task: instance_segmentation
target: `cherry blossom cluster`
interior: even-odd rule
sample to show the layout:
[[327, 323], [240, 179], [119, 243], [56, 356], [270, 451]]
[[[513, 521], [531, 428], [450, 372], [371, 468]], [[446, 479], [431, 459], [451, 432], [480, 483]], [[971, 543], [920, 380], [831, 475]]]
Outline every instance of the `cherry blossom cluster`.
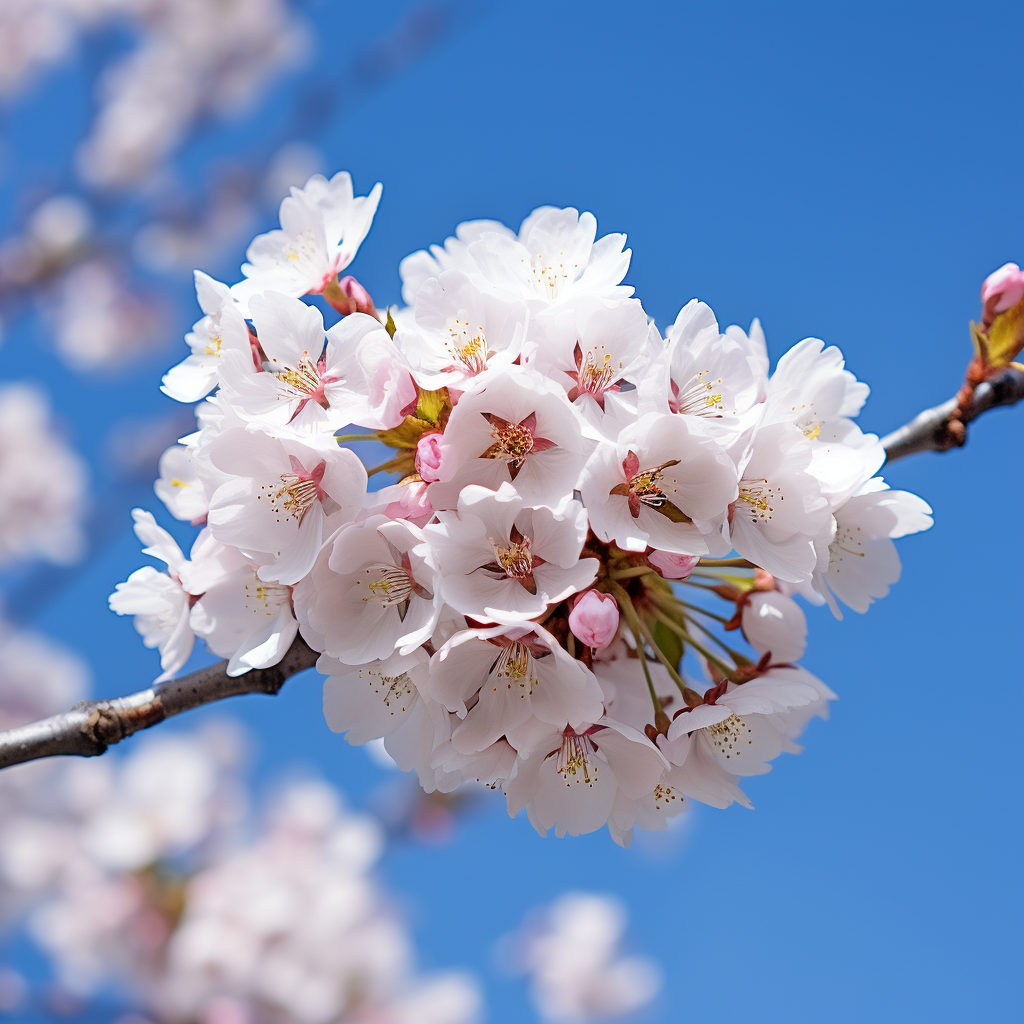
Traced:
[[137, 182], [158, 167], [177, 147], [200, 116], [232, 114], [248, 106], [270, 80], [295, 63], [308, 43], [308, 27], [294, 15], [286, 0], [6, 0], [0, 8], [0, 99], [15, 92], [42, 69], [59, 61], [71, 51], [79, 35], [103, 26], [128, 26], [136, 45], [106, 68], [98, 84], [99, 112], [76, 156], [80, 172], [88, 184], [115, 188]]
[[[623, 281], [631, 259], [622, 234], [600, 236], [592, 214], [544, 206], [514, 231], [491, 220], [461, 224], [453, 238], [401, 261], [403, 305], [379, 312], [366, 288], [345, 272], [367, 234], [381, 191], [357, 197], [345, 172], [329, 180], [317, 175], [281, 203], [280, 228], [255, 238], [236, 284], [195, 275], [202, 316], [187, 338], [192, 353], [162, 380], [166, 395], [196, 405], [198, 430], [163, 455], [156, 491], [174, 517], [203, 527], [187, 557], [148, 512], [135, 511], [136, 533], [167, 569], [140, 568], [110, 599], [160, 651], [164, 680], [182, 668], [197, 635], [238, 674], [279, 661], [299, 631], [320, 656], [327, 722], [357, 744], [380, 738], [400, 768], [416, 771], [425, 789], [449, 791], [472, 779], [503, 790], [512, 816], [524, 810], [539, 832], [581, 834], [607, 825], [616, 842], [629, 844], [634, 826], [661, 829], [693, 799], [720, 807], [749, 802], [738, 780], [764, 772], [835, 695], [798, 663], [806, 646], [806, 619], [795, 598], [863, 611], [900, 576], [893, 539], [930, 526], [929, 507], [912, 494], [890, 490], [878, 474], [885, 450], [854, 421], [868, 394], [834, 347], [806, 338], [770, 367], [761, 327], [721, 329], [707, 305], [691, 299], [662, 333]], [[357, 454], [383, 447], [388, 457], [369, 466]]]
[[[102, 996], [146, 1014], [136, 1019], [169, 1024], [198, 1021], [210, 1024], [327, 1024], [373, 1020], [386, 1024], [471, 1024], [478, 1019], [481, 1000], [478, 983], [463, 972], [423, 975], [417, 971], [411, 937], [373, 872], [383, 850], [383, 831], [371, 817], [348, 810], [329, 786], [315, 779], [292, 783], [272, 798], [261, 823], [252, 826], [242, 771], [244, 736], [226, 721], [193, 733], [147, 738], [126, 757], [31, 765], [0, 777], [0, 926], [23, 922], [37, 947], [47, 956], [68, 1012]], [[27, 1010], [27, 985], [0, 964], [0, 1009]], [[1, 691], [0, 710], [20, 717]]]
[[517, 934], [505, 937], [501, 945], [502, 959], [514, 963], [519, 972], [529, 976], [531, 998], [542, 1019], [553, 1022], [582, 1022], [615, 1019], [633, 1014], [656, 998], [662, 984], [662, 972], [654, 961], [643, 955], [624, 955], [622, 948], [628, 917], [625, 905], [613, 897], [581, 892], [567, 892], [545, 909], [528, 914]]
[[85, 540], [82, 528], [88, 475], [84, 462], [69, 446], [56, 423], [46, 394], [33, 385], [8, 383], [0, 386], [0, 550], [0, 566], [39, 557], [62, 564], [73, 562], [83, 553]]

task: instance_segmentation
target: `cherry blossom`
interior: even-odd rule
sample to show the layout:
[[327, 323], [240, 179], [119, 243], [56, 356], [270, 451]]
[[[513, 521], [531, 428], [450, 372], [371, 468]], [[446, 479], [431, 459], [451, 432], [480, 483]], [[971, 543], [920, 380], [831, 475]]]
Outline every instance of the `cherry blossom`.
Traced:
[[223, 472], [232, 474], [232, 479], [218, 487], [210, 497], [209, 523], [216, 539], [239, 548], [259, 565], [259, 579], [293, 585], [310, 571], [324, 540], [334, 529], [353, 519], [365, 492], [366, 473], [355, 454], [328, 441], [329, 447], [312, 447], [294, 441], [232, 428], [211, 439], [207, 452], [212, 463]]
[[604, 541], [613, 541], [627, 550], [642, 551], [649, 545], [666, 552], [695, 555], [726, 551], [715, 533], [712, 520], [737, 497], [736, 471], [730, 459], [714, 441], [680, 416], [649, 414], [621, 433], [617, 444], [601, 444], [588, 461], [579, 485], [594, 532]]
[[229, 287], [196, 270], [195, 281], [197, 299], [205, 315], [185, 338], [193, 352], [164, 376], [161, 390], [170, 397], [182, 402], [194, 402], [206, 396], [217, 385], [222, 357], [228, 351], [250, 358], [250, 334], [244, 319], [232, 302]]
[[252, 297], [252, 317], [266, 361], [266, 370], [255, 368], [248, 356], [231, 353], [225, 357], [222, 372], [225, 399], [253, 424], [272, 425], [276, 432], [303, 436], [312, 433], [331, 433], [352, 422], [379, 428], [395, 426], [402, 420], [402, 410], [416, 397], [413, 383], [396, 348], [380, 322], [365, 314], [353, 314], [331, 329], [325, 338], [322, 314], [314, 307], [272, 291]]
[[282, 201], [280, 209], [281, 229], [256, 237], [247, 251], [248, 262], [241, 267], [246, 280], [233, 286], [232, 295], [245, 311], [254, 295], [269, 289], [294, 297], [323, 291], [327, 284], [351, 263], [368, 232], [380, 198], [382, 186], [377, 183], [367, 197], [355, 197], [350, 174], [340, 171], [329, 181], [321, 175], [314, 175], [303, 188], [292, 187], [291, 194]]
[[537, 625], [526, 627], [497, 628], [460, 631], [441, 648], [431, 663], [427, 685], [431, 696], [465, 721], [451, 733], [452, 748], [465, 754], [483, 751], [505, 734], [511, 735], [531, 717], [558, 728], [579, 727], [602, 715], [602, 693], [592, 673], [567, 653], [547, 631]]
[[526, 337], [529, 313], [525, 303], [508, 303], [479, 290], [464, 272], [449, 269], [426, 281], [415, 296], [415, 331], [401, 331], [396, 339], [409, 361], [418, 384], [427, 389], [450, 387], [466, 390], [487, 371], [510, 365], [519, 356]]
[[[836, 531], [827, 548], [827, 567], [821, 570], [821, 560], [814, 581], [820, 593], [830, 600], [832, 594], [855, 611], [866, 612], [871, 603], [886, 596], [891, 585], [899, 579], [901, 569], [899, 557], [892, 540], [927, 529], [932, 525], [931, 509], [921, 498], [907, 492], [890, 490], [881, 478], [875, 478], [865, 484], [835, 512]], [[832, 601], [833, 609], [840, 618], [838, 610]]]
[[663, 973], [654, 962], [645, 956], [625, 956], [620, 948], [627, 924], [626, 909], [620, 901], [607, 896], [571, 891], [561, 896], [540, 915], [532, 914], [525, 919], [518, 933], [508, 938], [522, 971], [529, 975], [532, 1000], [544, 1021], [561, 1022], [604, 1020], [630, 1016], [653, 999], [661, 987]]
[[110, 608], [120, 615], [134, 615], [133, 625], [142, 636], [145, 647], [156, 647], [160, 650], [162, 672], [157, 682], [173, 677], [187, 661], [194, 645], [194, 635], [189, 623], [189, 598], [180, 581], [180, 574], [186, 563], [183, 553], [171, 536], [156, 524], [152, 513], [136, 508], [132, 513], [137, 537], [144, 544], [143, 553], [163, 561], [167, 567], [167, 572], [161, 572], [150, 566], [142, 567], [131, 574], [126, 582], [118, 584], [109, 600]]
[[466, 486], [460, 494], [458, 512], [437, 512], [438, 525], [428, 525], [423, 531], [440, 570], [439, 585], [442, 598], [458, 612], [486, 620], [514, 624], [541, 614], [547, 607], [586, 587], [594, 579], [598, 566], [597, 559], [580, 559], [586, 532], [586, 513], [580, 505], [560, 518], [546, 508], [524, 508], [524, 499], [506, 482], [495, 492], [479, 486]]
[[436, 509], [455, 508], [461, 490], [468, 485], [477, 484], [496, 490], [504, 483], [514, 483], [516, 491], [530, 504], [544, 505], [559, 513], [570, 501], [590, 445], [583, 439], [578, 422], [561, 388], [538, 375], [522, 370], [490, 377], [479, 389], [463, 395], [452, 412], [440, 443], [440, 482], [429, 489], [430, 500]]
[[409, 523], [379, 515], [341, 528], [325, 544], [309, 576], [296, 587], [294, 598], [296, 613], [307, 641], [315, 648], [352, 666], [388, 657], [397, 650], [406, 655], [430, 638], [440, 613], [435, 563], [421, 531]]

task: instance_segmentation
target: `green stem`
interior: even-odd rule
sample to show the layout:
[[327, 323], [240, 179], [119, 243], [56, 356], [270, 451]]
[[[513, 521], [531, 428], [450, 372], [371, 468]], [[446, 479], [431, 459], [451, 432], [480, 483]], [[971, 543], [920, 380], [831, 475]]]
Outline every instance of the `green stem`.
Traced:
[[638, 652], [642, 655], [643, 640], [647, 641], [656, 657], [666, 669], [681, 692], [685, 691], [686, 685], [676, 669], [671, 664], [658, 645], [650, 631], [637, 613], [626, 591], [618, 584], [612, 581], [612, 588], [625, 615], [636, 640]]
[[[700, 606], [687, 602], [677, 598], [673, 598], [671, 603], [678, 605], [716, 620], [720, 623], [725, 624], [732, 621], [728, 618], [709, 611]], [[654, 598], [657, 604], [664, 609], [668, 602]]]
[[649, 574], [655, 571], [648, 566], [635, 566], [627, 569], [610, 571], [608, 575], [610, 579], [616, 580], [636, 577]]
[[698, 564], [698, 567], [712, 566], [717, 567], [735, 567], [752, 569], [757, 567], [746, 558], [736, 557], [719, 559], [709, 558], [701, 558]]
[[707, 648], [692, 637], [687, 630], [656, 607], [653, 612], [655, 616], [669, 628], [675, 632], [698, 651], [710, 662], [715, 665], [731, 679], [735, 671], [734, 667], [729, 665], [711, 652]]
[[378, 439], [376, 434], [345, 434], [341, 435], [334, 435], [336, 441], [340, 443], [358, 441], [370, 441]]
[[657, 696], [643, 650], [643, 646], [641, 638], [634, 632], [634, 636], [637, 643], [637, 651], [646, 680], [648, 686], [654, 709], [656, 715], [663, 710], [660, 700]]

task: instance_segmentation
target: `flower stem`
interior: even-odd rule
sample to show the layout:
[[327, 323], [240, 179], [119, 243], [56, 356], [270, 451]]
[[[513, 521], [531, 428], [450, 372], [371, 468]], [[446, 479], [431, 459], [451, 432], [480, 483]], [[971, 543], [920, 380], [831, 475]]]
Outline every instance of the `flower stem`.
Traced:
[[610, 579], [616, 580], [636, 577], [649, 574], [655, 572], [650, 566], [635, 566], [626, 569], [610, 571], [608, 575]]
[[707, 558], [701, 558], [698, 564], [701, 567], [735, 567], [752, 569], [757, 567], [746, 558], [736, 557], [719, 559]]
[[676, 606], [680, 606], [691, 610], [716, 620], [720, 623], [725, 624], [732, 620], [712, 612], [702, 607], [682, 600], [674, 595], [670, 598], [664, 598], [654, 595], [650, 595], [652, 600], [662, 609], [667, 611], [672, 609]]
[[620, 586], [613, 582], [613, 590], [625, 615], [636, 640], [638, 652], [642, 652], [643, 640], [647, 641], [656, 657], [666, 669], [681, 693], [685, 692], [686, 685], [676, 668], [670, 663], [654, 639], [649, 629], [637, 613], [626, 591]]
[[634, 636], [637, 643], [637, 651], [646, 680], [654, 709], [656, 715], [663, 710], [660, 700], [657, 696], [643, 650], [643, 646], [641, 638], [634, 631]]
[[376, 434], [337, 434], [333, 436], [338, 443], [369, 440], [370, 441], [378, 439]]
[[663, 612], [655, 608], [652, 613], [670, 629], [674, 631], [710, 662], [720, 669], [725, 675], [731, 679], [735, 673], [734, 667], [729, 665], [717, 656], [712, 653], [703, 645], [694, 639], [686, 629]]

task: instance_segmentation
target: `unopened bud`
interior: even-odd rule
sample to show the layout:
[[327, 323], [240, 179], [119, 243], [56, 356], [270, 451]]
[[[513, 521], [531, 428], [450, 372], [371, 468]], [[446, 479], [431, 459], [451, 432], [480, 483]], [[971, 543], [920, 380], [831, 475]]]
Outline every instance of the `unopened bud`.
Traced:
[[1024, 273], [1016, 263], [1007, 263], [988, 276], [982, 285], [981, 296], [983, 305], [982, 324], [983, 330], [987, 330], [997, 315], [1016, 305], [1024, 298]]
[[648, 555], [646, 560], [663, 578], [680, 580], [688, 577], [699, 561], [699, 557], [654, 550]]
[[352, 276], [347, 276], [338, 280], [332, 280], [325, 287], [323, 291], [324, 297], [338, 313], [344, 316], [354, 313], [363, 313], [376, 317], [376, 309], [372, 298], [365, 288]]
[[422, 435], [417, 443], [415, 458], [415, 467], [416, 471], [424, 482], [431, 483], [440, 480], [440, 471], [442, 459], [442, 451], [441, 447], [442, 435], [436, 431]]
[[573, 634], [588, 647], [597, 649], [607, 646], [614, 638], [618, 629], [620, 615], [617, 603], [613, 596], [589, 589], [577, 600], [568, 617], [569, 626]]

